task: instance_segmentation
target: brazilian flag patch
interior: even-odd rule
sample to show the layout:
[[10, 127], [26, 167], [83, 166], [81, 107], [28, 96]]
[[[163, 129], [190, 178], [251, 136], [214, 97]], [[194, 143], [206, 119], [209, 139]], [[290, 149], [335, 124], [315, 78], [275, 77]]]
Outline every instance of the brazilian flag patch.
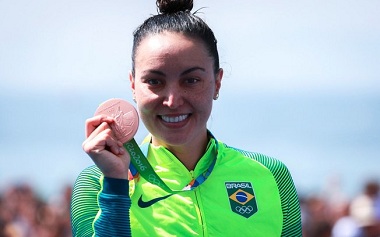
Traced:
[[252, 186], [253, 185], [249, 182], [226, 182], [225, 184], [229, 198], [231, 209], [234, 212], [246, 218], [248, 218], [254, 214], [258, 211], [256, 200], [256, 199]]

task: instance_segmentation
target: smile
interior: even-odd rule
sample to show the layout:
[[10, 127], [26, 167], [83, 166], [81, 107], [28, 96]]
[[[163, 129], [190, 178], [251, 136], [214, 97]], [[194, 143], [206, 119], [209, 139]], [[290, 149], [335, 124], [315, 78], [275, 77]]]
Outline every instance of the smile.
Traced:
[[172, 116], [166, 116], [162, 115], [161, 117], [164, 122], [171, 123], [176, 123], [184, 121], [189, 115]]

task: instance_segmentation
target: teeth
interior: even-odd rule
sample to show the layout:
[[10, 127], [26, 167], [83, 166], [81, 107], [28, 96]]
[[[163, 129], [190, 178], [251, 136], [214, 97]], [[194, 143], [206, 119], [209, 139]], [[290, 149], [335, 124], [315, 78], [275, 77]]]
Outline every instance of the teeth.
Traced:
[[166, 122], [171, 123], [175, 123], [180, 122], [184, 120], [189, 116], [187, 115], [182, 115], [173, 117], [165, 116], [161, 116], [162, 119]]

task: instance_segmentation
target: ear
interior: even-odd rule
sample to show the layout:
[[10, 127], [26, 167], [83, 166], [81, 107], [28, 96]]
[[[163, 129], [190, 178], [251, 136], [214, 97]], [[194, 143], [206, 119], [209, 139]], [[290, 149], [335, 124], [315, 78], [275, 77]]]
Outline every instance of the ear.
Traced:
[[223, 70], [221, 67], [216, 74], [215, 77], [215, 88], [214, 97], [212, 98], [217, 99], [219, 95], [219, 91], [221, 87], [221, 83], [223, 76]]
[[136, 103], [136, 99], [135, 88], [135, 76], [134, 78], [133, 74], [131, 70], [129, 73], [129, 81], [131, 82], [132, 96], [134, 102]]
[[129, 73], [129, 76], [130, 84], [132, 91], [133, 100], [135, 100], [135, 79], [131, 70]]
[[134, 93], [135, 87], [135, 81], [132, 71], [130, 71], [129, 74], [129, 79], [131, 84], [131, 88]]

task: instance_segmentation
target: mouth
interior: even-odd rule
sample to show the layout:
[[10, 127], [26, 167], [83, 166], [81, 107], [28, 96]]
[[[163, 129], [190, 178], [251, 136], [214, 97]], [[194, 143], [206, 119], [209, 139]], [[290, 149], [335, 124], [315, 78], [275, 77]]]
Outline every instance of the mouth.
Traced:
[[169, 123], [179, 123], [187, 119], [190, 115], [191, 114], [182, 114], [184, 115], [170, 116], [164, 115], [160, 115], [160, 117], [164, 122]]

